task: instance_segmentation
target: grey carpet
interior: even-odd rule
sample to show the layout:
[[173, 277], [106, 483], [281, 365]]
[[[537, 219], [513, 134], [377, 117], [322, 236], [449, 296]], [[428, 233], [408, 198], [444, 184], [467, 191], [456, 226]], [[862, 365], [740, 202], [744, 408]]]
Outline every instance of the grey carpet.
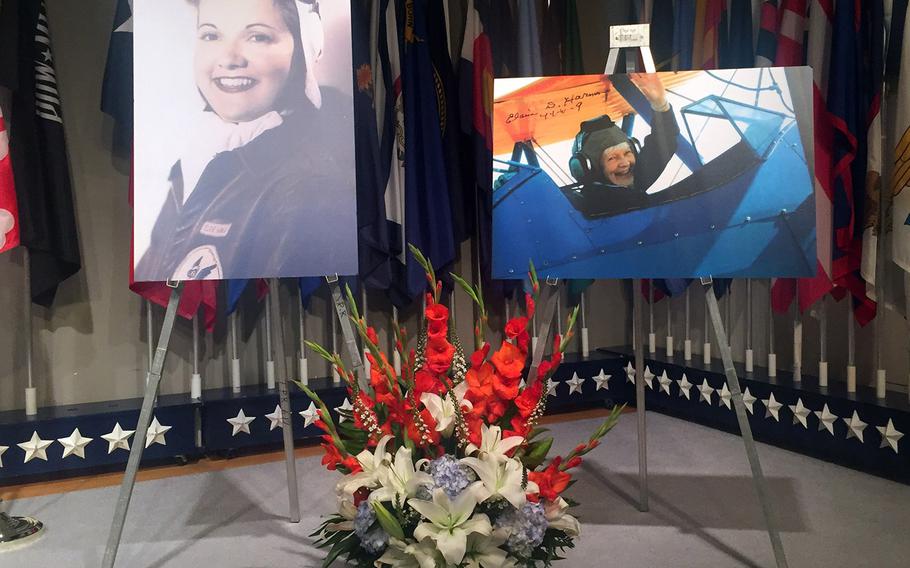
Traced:
[[[628, 414], [579, 472], [570, 496], [583, 503], [575, 512], [582, 518], [582, 537], [563, 566], [587, 566], [703, 568], [772, 567], [774, 563], [740, 438], [658, 414], [648, 414], [651, 512], [639, 513], [634, 506], [637, 489], [637, 451], [634, 415]], [[318, 457], [298, 461], [303, 521], [297, 525], [286, 523], [287, 495], [282, 462], [140, 483], [136, 488], [117, 566], [133, 568], [191, 567], [228, 567], [282, 568], [319, 566], [321, 557], [307, 538], [321, 513], [332, 510], [335, 476], [321, 468]], [[769, 446], [759, 446], [762, 463], [771, 488], [790, 567], [910, 567], [910, 488]], [[41, 540], [28, 548], [0, 554], [0, 568], [99, 567], [117, 494], [117, 487], [12, 501], [4, 505], [11, 514], [38, 516], [49, 527]], [[588, 420], [554, 425], [557, 452], [565, 452], [585, 438], [597, 421]]]

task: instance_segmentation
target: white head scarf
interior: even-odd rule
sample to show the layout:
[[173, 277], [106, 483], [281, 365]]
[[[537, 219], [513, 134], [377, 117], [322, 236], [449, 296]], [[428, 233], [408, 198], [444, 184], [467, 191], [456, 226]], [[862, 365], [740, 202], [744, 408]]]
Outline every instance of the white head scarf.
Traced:
[[316, 64], [323, 54], [325, 40], [318, 0], [296, 0], [296, 4], [300, 23], [300, 34], [306, 69], [305, 89], [306, 95], [316, 108], [321, 108], [321, 94], [315, 71]]

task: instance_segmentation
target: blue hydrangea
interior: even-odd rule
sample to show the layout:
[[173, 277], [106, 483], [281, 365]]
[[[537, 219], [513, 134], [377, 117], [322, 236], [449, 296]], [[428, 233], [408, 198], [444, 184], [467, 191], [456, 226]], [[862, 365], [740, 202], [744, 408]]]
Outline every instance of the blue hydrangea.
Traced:
[[499, 516], [496, 521], [496, 527], [506, 529], [509, 534], [506, 544], [510, 551], [517, 555], [524, 557], [530, 557], [532, 553], [543, 541], [548, 525], [543, 506], [538, 503], [527, 502], [519, 509], [514, 509]]
[[373, 555], [377, 555], [383, 552], [387, 545], [389, 540], [389, 535], [380, 527], [379, 527], [370, 531], [361, 538], [360, 546], [369, 553]]
[[435, 487], [443, 489], [450, 499], [454, 499], [459, 494], [475, 480], [476, 476], [473, 471], [459, 463], [453, 456], [446, 454], [430, 462], [430, 473], [434, 480]]
[[354, 533], [362, 540], [363, 540], [376, 520], [376, 515], [369, 503], [365, 500], [358, 506], [356, 515], [354, 521]]

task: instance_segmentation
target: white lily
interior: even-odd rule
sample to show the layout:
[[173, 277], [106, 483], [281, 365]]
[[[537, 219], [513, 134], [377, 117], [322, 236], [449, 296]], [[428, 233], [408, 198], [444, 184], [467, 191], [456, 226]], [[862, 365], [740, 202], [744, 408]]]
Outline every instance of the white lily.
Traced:
[[415, 466], [412, 457], [411, 450], [406, 447], [400, 447], [397, 451], [392, 464], [379, 467], [378, 480], [381, 486], [370, 494], [370, 501], [393, 501], [398, 497], [403, 501], [414, 496], [419, 488], [423, 485], [433, 485], [433, 478], [427, 473], [419, 469], [426, 460], [419, 460]]
[[[436, 430], [440, 432], [446, 437], [450, 436], [454, 428], [456, 413], [455, 405], [447, 394], [439, 395], [427, 392], [422, 394], [420, 399], [436, 422]], [[462, 407], [469, 411], [473, 408], [472, 403], [464, 398], [468, 388], [467, 381], [462, 381], [453, 390], [456, 397]]]
[[375, 567], [390, 566], [398, 568], [437, 568], [438, 553], [432, 541], [427, 540], [420, 542], [408, 542], [390, 538], [389, 545], [384, 554], [373, 563]]
[[414, 531], [414, 538], [421, 540], [427, 538], [432, 539], [448, 564], [456, 566], [462, 563], [466, 551], [468, 535], [475, 533], [486, 535], [492, 534], [492, 527], [488, 517], [484, 514], [473, 515], [477, 502], [475, 494], [476, 482], [461, 492], [454, 500], [450, 500], [443, 490], [437, 488], [433, 493], [433, 502], [413, 499], [409, 503], [414, 509], [430, 522], [421, 522]]
[[523, 470], [521, 463], [514, 459], [508, 458], [500, 462], [493, 454], [489, 453], [482, 458], [469, 457], [463, 458], [459, 461], [475, 471], [482, 483], [477, 490], [478, 501], [482, 502], [494, 496], [501, 496], [510, 502], [514, 507], [519, 508], [526, 502], [526, 492], [537, 492], [537, 485], [529, 480], [526, 487], [522, 488]]
[[556, 501], [548, 501], [544, 503], [544, 509], [549, 528], [563, 531], [568, 535], [574, 537], [580, 535], [580, 522], [573, 516], [568, 514], [569, 505], [562, 497], [558, 497]]
[[327, 525], [327, 529], [330, 531], [353, 530], [354, 526], [354, 520], [358, 509], [354, 506], [352, 498], [350, 499], [343, 495], [338, 495], [338, 504], [339, 514], [347, 520], [340, 522]]
[[499, 547], [506, 542], [507, 538], [505, 534], [501, 534], [497, 529], [490, 536], [475, 534], [469, 536], [466, 554], [464, 559], [466, 568], [515, 568], [517, 565], [514, 560], [508, 558], [507, 553]]
[[511, 436], [502, 440], [502, 429], [498, 426], [488, 426], [484, 423], [481, 427], [481, 443], [480, 447], [473, 444], [468, 444], [465, 452], [469, 455], [479, 451], [481, 455], [490, 455], [501, 461], [507, 459], [506, 453], [524, 442], [524, 438], [517, 436]]
[[336, 486], [336, 492], [351, 495], [362, 487], [374, 487], [379, 481], [379, 477], [382, 471], [391, 460], [391, 455], [386, 450], [387, 444], [394, 438], [387, 434], [380, 439], [373, 453], [366, 449], [357, 454], [356, 458], [362, 468], [361, 472], [344, 476]]

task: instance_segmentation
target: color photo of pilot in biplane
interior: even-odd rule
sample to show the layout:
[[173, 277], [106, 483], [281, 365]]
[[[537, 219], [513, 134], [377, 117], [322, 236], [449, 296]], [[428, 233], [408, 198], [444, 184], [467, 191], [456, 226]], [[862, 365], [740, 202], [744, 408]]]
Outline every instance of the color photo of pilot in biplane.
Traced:
[[811, 75], [809, 68], [776, 68], [639, 74], [572, 76], [496, 80], [494, 85], [493, 240], [495, 278], [523, 278], [530, 258], [542, 275], [561, 278], [807, 277], [813, 276], [826, 251], [817, 247], [816, 225], [831, 213], [817, 204], [813, 181]]

